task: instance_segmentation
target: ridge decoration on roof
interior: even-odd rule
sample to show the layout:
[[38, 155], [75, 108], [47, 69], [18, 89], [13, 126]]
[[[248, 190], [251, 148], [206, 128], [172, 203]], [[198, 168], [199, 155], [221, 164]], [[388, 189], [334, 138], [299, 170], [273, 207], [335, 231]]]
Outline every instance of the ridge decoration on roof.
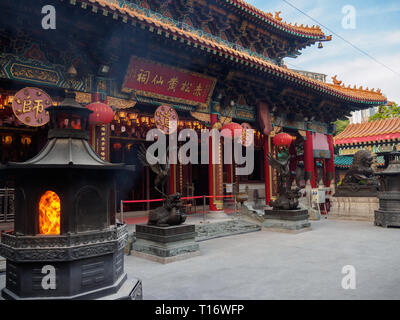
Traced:
[[272, 26], [280, 30], [291, 34], [297, 36], [318, 40], [324, 40], [328, 41], [332, 39], [331, 36], [326, 37], [319, 26], [304, 26], [303, 24], [299, 26], [295, 22], [295, 24], [284, 22], [280, 15], [281, 12], [276, 12], [274, 16], [272, 13], [267, 13], [257, 8], [242, 0], [219, 0], [229, 5], [235, 7], [247, 13]]
[[[334, 158], [334, 163], [335, 167], [344, 168], [349, 168], [352, 166], [353, 160], [353, 155], [349, 156], [341, 156], [335, 155]], [[376, 159], [376, 165], [379, 166], [384, 166], [385, 164], [384, 156], [377, 156]]]
[[345, 86], [345, 84], [341, 81], [337, 80], [337, 75], [336, 75], [331, 79], [333, 80], [333, 84], [329, 84], [329, 82], [327, 85], [338, 90], [339, 90], [344, 93], [355, 94], [362, 96], [366, 99], [373, 99], [384, 98], [386, 104], [387, 100], [382, 94], [381, 89], [377, 89], [375, 92], [375, 89], [369, 89], [368, 86], [365, 90], [361, 85], [358, 89], [356, 85], [354, 85], [351, 89], [351, 85]]
[[355, 143], [372, 142], [384, 140], [400, 139], [400, 118], [388, 118], [390, 119], [377, 120], [369, 122], [348, 125], [345, 130], [335, 137], [334, 138], [334, 145], [342, 145], [346, 144]]
[[122, 0], [70, 0], [71, 5], [80, 2], [83, 9], [87, 9], [87, 5], [91, 3], [93, 12], [98, 12], [98, 4], [101, 8], [103, 15], [108, 16], [107, 9], [113, 12], [113, 19], [118, 20], [119, 16], [125, 24], [130, 20], [133, 25], [139, 24], [142, 29], [147, 29], [151, 32], [155, 32], [159, 35], [163, 35], [167, 38], [184, 43], [189, 46], [220, 56], [235, 63], [239, 63], [282, 79], [282, 80], [289, 81], [320, 92], [352, 103], [365, 104], [373, 106], [386, 104], [387, 100], [379, 91], [375, 93], [343, 88], [339, 86], [327, 84], [317, 80], [311, 79], [296, 72], [290, 70], [285, 67], [281, 67], [273, 63], [263, 56], [261, 57], [246, 51], [240, 51], [238, 47], [233, 47], [227, 46], [225, 42], [218, 43], [215, 39], [193, 32], [189, 31], [182, 27], [164, 22], [165, 17], [158, 13], [151, 15], [148, 12], [137, 10], [131, 6], [128, 6], [126, 1]]

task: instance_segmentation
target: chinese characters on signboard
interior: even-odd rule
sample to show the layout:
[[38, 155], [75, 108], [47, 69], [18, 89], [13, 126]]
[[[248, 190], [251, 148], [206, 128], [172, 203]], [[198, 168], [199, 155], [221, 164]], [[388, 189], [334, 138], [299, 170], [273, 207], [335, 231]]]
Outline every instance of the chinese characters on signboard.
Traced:
[[215, 85], [216, 79], [207, 76], [178, 69], [152, 62], [132, 56], [130, 62], [127, 74], [125, 78], [122, 91], [127, 92], [135, 91], [137, 94], [141, 95], [178, 103], [182, 103], [195, 106], [208, 107]]
[[178, 114], [171, 106], [163, 105], [159, 107], [158, 107], [154, 115], [156, 127], [165, 134], [170, 134], [174, 133], [177, 129], [178, 123]]
[[96, 126], [95, 127], [95, 143], [94, 148], [95, 152], [99, 155], [101, 159], [105, 161], [109, 161], [109, 130], [108, 125], [98, 125]]
[[27, 87], [17, 92], [13, 100], [12, 108], [15, 115], [19, 121], [26, 125], [35, 127], [42, 126], [49, 122], [49, 115], [45, 108], [52, 106], [53, 103], [51, 99], [45, 92], [40, 89], [36, 88]]

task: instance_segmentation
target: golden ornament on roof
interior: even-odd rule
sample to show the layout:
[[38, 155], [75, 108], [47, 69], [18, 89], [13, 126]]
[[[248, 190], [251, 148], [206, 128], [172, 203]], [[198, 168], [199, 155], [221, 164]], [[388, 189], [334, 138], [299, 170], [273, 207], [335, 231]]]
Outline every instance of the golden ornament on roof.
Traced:
[[342, 81], [337, 80], [337, 76], [336, 74], [333, 78], [332, 76], [333, 83], [336, 85], [341, 85], [342, 83]]
[[281, 11], [277, 11], [276, 13], [275, 11], [275, 19], [279, 21], [282, 21], [282, 18], [280, 16]]

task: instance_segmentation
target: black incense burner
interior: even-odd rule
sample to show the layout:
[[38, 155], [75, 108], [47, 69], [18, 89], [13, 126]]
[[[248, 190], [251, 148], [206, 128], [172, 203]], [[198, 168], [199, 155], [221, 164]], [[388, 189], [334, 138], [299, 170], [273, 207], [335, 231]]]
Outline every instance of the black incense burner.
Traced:
[[[67, 93], [67, 97], [60, 105], [47, 108], [50, 118], [49, 142], [35, 158], [23, 163], [10, 163], [0, 167], [0, 176], [7, 181], [12, 181], [15, 188], [15, 214], [14, 231], [9, 233], [2, 232], [0, 246], [0, 254], [6, 258], [6, 286], [2, 291], [2, 296], [6, 299], [33, 299], [37, 298], [74, 299], [94, 299], [116, 294], [125, 283], [127, 276], [124, 272], [124, 248], [128, 238], [126, 225], [117, 223], [115, 217], [115, 186], [119, 175], [126, 175], [134, 171], [134, 167], [105, 162], [95, 153], [89, 144], [89, 117], [92, 111], [80, 105], [75, 101], [74, 94]], [[141, 285], [139, 282], [134, 291], [127, 295], [141, 296]]]
[[400, 227], [400, 152], [392, 152], [390, 155], [390, 160], [389, 165], [386, 170], [377, 174], [380, 178], [380, 192], [378, 193], [379, 203], [379, 210], [375, 210], [375, 225], [385, 227]]

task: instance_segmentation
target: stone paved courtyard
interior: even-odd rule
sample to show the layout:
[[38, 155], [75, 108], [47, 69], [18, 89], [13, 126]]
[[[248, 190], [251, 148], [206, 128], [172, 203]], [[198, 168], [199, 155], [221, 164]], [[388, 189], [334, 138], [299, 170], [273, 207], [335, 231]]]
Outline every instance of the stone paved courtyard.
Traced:
[[[164, 265], [131, 256], [126, 256], [125, 265], [129, 277], [139, 277], [143, 282], [144, 299], [256, 299], [400, 299], [400, 230], [379, 228], [368, 222], [323, 220], [312, 223], [313, 231], [299, 234], [290, 234], [262, 231], [208, 240], [200, 242], [201, 256]], [[356, 270], [356, 290], [345, 290], [340, 286], [344, 276], [341, 272], [344, 265], [353, 265]], [[4, 286], [4, 273], [0, 278], [0, 287]]]
[[[313, 231], [295, 235], [263, 231], [209, 240], [200, 242], [201, 255], [187, 260], [164, 265], [131, 256], [126, 257], [126, 269], [129, 275], [137, 277], [143, 281], [144, 299], [363, 299], [400, 299], [400, 252], [399, 248], [400, 230], [379, 228], [368, 222], [324, 220], [312, 223]], [[356, 270], [356, 290], [344, 290], [341, 285], [344, 276], [341, 272], [344, 265], [353, 265]]]

